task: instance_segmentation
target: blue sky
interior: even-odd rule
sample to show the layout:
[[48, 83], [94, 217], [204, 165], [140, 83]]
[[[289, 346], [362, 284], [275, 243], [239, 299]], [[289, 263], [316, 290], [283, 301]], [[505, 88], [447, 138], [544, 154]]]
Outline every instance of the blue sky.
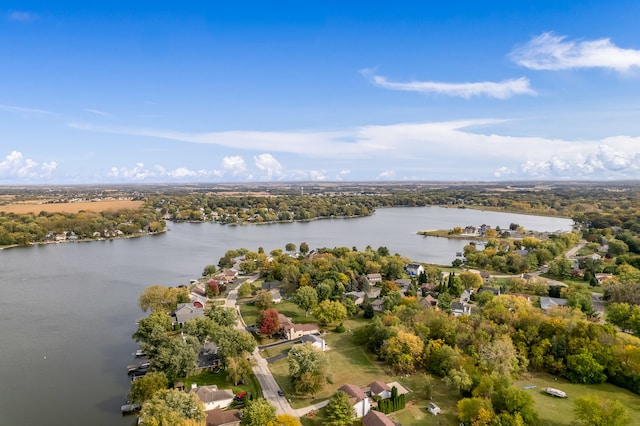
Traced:
[[274, 2], [30, 1], [3, 1], [0, 9], [0, 185], [98, 183], [310, 181], [394, 181], [607, 180], [640, 178], [640, 3], [636, 1], [401, 1], [388, 2], [304, 1]]

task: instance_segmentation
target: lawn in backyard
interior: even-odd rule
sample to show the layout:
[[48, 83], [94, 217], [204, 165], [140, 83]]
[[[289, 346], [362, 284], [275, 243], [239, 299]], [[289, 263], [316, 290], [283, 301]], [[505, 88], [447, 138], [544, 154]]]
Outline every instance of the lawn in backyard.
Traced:
[[[515, 382], [514, 386], [522, 389], [528, 386], [537, 386], [525, 390], [532, 395], [542, 424], [552, 426], [571, 425], [573, 418], [573, 401], [580, 397], [590, 394], [594, 394], [601, 398], [606, 398], [619, 401], [626, 407], [632, 420], [631, 425], [640, 425], [640, 396], [627, 390], [608, 383], [594, 385], [590, 384], [574, 384], [548, 374], [540, 374], [530, 375]], [[542, 390], [547, 387], [557, 388], [567, 393], [567, 398], [560, 398], [549, 395]]]
[[258, 396], [262, 394], [261, 387], [254, 374], [251, 375], [245, 384], [241, 384], [234, 386], [228, 379], [226, 370], [222, 370], [217, 373], [209, 371], [205, 371], [199, 374], [193, 375], [183, 380], [186, 389], [190, 389], [192, 382], [200, 386], [216, 385], [220, 389], [232, 389], [233, 393], [237, 394], [243, 391], [246, 391], [255, 396]]

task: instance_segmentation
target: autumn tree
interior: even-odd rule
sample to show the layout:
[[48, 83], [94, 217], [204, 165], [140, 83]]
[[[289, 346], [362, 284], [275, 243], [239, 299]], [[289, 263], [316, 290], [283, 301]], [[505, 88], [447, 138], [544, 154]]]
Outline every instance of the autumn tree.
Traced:
[[252, 373], [252, 369], [255, 362], [250, 356], [248, 352], [246, 352], [241, 355], [228, 358], [225, 360], [227, 377], [236, 387], [238, 383], [245, 383]]
[[259, 313], [259, 328], [261, 333], [270, 337], [277, 333], [280, 329], [280, 324], [279, 315], [278, 311], [272, 308], [270, 308], [263, 311]]
[[293, 346], [289, 352], [288, 358], [289, 372], [290, 379], [298, 393], [314, 395], [321, 389], [326, 381], [326, 368], [327, 362], [323, 353], [319, 351], [308, 342], [304, 344], [298, 344]]
[[269, 422], [268, 426], [301, 426], [300, 420], [292, 415], [288, 414], [281, 414], [276, 416], [276, 421]]
[[461, 422], [465, 424], [469, 424], [475, 426], [487, 426], [491, 425], [492, 420], [494, 417], [494, 413], [492, 404], [490, 400], [486, 398], [481, 398], [475, 397], [473, 398], [465, 398], [458, 401], [457, 405], [458, 413], [458, 417]]
[[168, 312], [176, 309], [178, 303], [184, 303], [189, 302], [187, 288], [172, 288], [159, 285], [153, 285], [144, 289], [140, 296], [139, 295], [138, 303], [143, 312], [145, 312], [150, 309], [152, 311], [160, 310]]
[[155, 393], [161, 390], [167, 389], [168, 385], [168, 380], [166, 376], [163, 372], [150, 372], [131, 383], [131, 390], [129, 394], [129, 400], [133, 403], [141, 405], [152, 398]]
[[481, 287], [483, 283], [483, 278], [478, 274], [473, 272], [465, 271], [459, 274], [458, 277], [459, 277], [463, 287], [467, 289], [471, 288], [476, 289]]
[[152, 398], [143, 404], [140, 414], [139, 420], [139, 424], [143, 426], [175, 426], [185, 424], [204, 426], [206, 422], [206, 416], [203, 403], [194, 393], [187, 393], [173, 389], [171, 390], [161, 390], [155, 393]]
[[323, 300], [314, 310], [314, 315], [320, 325], [326, 326], [334, 323], [343, 321], [347, 315], [347, 311], [345, 306], [341, 303], [337, 301]]
[[273, 304], [273, 297], [271, 292], [266, 290], [260, 290], [254, 298], [254, 303], [256, 307], [257, 307], [259, 311], [263, 311], [270, 308]]
[[247, 404], [243, 411], [242, 419], [240, 424], [248, 426], [270, 426], [272, 423], [277, 421], [276, 412], [276, 408], [268, 401], [262, 398], [258, 398], [247, 402]]

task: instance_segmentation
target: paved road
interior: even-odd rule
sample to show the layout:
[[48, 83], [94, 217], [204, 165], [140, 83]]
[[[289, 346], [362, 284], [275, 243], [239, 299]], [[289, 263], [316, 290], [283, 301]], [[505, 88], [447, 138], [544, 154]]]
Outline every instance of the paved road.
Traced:
[[[257, 347], [254, 351], [253, 356], [256, 362], [253, 370], [262, 388], [263, 397], [273, 404], [276, 408], [278, 414], [288, 414], [298, 418], [297, 411], [293, 409], [285, 397], [280, 397], [277, 392], [280, 388], [275, 380], [268, 367], [267, 361], [261, 356]], [[236, 288], [228, 292], [224, 307], [229, 308], [235, 308], [238, 314], [237, 329], [246, 330], [246, 326], [239, 311], [239, 307], [236, 305], [238, 288]], [[254, 281], [259, 277], [256, 275], [247, 280], [248, 283]]]

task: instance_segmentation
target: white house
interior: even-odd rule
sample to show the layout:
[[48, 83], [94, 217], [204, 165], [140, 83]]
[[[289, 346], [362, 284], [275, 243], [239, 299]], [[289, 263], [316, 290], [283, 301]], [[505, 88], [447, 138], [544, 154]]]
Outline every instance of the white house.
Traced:
[[381, 399], [386, 399], [391, 398], [391, 388], [386, 383], [379, 381], [374, 381], [368, 385], [370, 396], [376, 395], [381, 397]]
[[411, 276], [416, 277], [414, 276], [419, 276], [420, 274], [424, 272], [424, 268], [422, 265], [414, 263], [410, 263], [405, 266], [405, 272]]
[[312, 346], [317, 349], [321, 351], [325, 351], [326, 349], [326, 342], [320, 337], [316, 335], [312, 334], [308, 335], [305, 335], [300, 338], [301, 343], [303, 344], [307, 342], [311, 343]]
[[230, 389], [218, 389], [216, 385], [198, 387], [197, 384], [193, 383], [190, 392], [195, 394], [204, 404], [205, 411], [209, 411], [218, 408], [226, 408], [230, 406], [233, 401], [235, 395]]
[[377, 283], [382, 281], [382, 277], [380, 273], [373, 273], [371, 274], [367, 274], [367, 278], [369, 282], [371, 285], [375, 285]]
[[362, 418], [369, 412], [371, 408], [371, 404], [369, 399], [362, 389], [357, 386], [349, 384], [346, 384], [341, 387], [338, 390], [345, 392], [348, 395], [350, 404], [354, 409], [356, 414], [356, 418]]
[[452, 302], [451, 305], [451, 312], [454, 316], [469, 315], [471, 314], [471, 305], [464, 303], [456, 302]]

